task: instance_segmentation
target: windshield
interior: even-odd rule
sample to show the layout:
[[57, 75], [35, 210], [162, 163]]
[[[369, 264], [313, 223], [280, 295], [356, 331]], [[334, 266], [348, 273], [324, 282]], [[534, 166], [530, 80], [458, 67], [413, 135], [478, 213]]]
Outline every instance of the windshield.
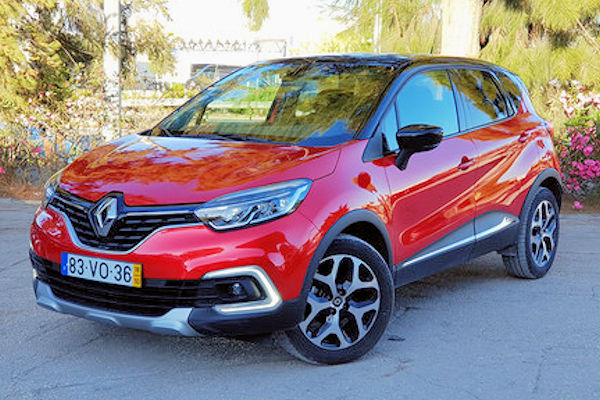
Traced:
[[223, 139], [264, 141], [316, 146], [332, 145], [344, 142], [352, 138], [369, 116], [380, 95], [394, 75], [394, 67], [387, 64], [372, 62], [290, 61], [267, 64], [253, 65], [239, 70], [205, 90], [178, 109], [152, 130], [151, 135], [214, 137]]

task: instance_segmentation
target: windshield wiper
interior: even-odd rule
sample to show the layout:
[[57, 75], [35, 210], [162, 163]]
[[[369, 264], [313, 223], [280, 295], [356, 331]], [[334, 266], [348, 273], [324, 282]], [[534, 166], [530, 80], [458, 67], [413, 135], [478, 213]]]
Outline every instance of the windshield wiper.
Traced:
[[271, 143], [277, 143], [267, 139], [258, 138], [253, 136], [249, 136], [234, 134], [224, 133], [220, 133], [214, 132], [216, 133], [204, 133], [193, 135], [185, 135], [188, 137], [207, 137], [216, 138], [222, 140], [246, 141], [250, 142]]
[[161, 125], [159, 128], [164, 135], [171, 137], [175, 136], [169, 129]]
[[[143, 134], [146, 136], [167, 136], [171, 137], [175, 136], [174, 132], [171, 131], [165, 127], [161, 125], [157, 125]], [[160, 131], [160, 134], [156, 131]]]
[[231, 139], [241, 141], [259, 142], [262, 143], [275, 143], [272, 141], [267, 139], [259, 138], [254, 136], [250, 136], [234, 134], [228, 134], [216, 133], [220, 136]]

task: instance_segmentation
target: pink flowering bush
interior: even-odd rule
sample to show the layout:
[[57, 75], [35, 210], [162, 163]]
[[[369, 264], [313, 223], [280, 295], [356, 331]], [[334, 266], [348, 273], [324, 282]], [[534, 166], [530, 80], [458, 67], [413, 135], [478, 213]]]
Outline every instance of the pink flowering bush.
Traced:
[[600, 182], [600, 153], [599, 136], [596, 125], [592, 122], [587, 125], [567, 128], [566, 137], [561, 139], [557, 144], [558, 153], [561, 163], [564, 183], [568, 192], [578, 196], [584, 196], [597, 189]]
[[0, 174], [6, 174], [7, 172], [13, 172], [18, 169], [25, 171], [33, 169], [38, 171], [42, 169], [44, 163], [39, 154], [32, 152], [31, 144], [26, 140], [20, 137], [0, 136]]
[[564, 114], [568, 117], [577, 119], [588, 116], [597, 116], [600, 111], [600, 93], [593, 92], [578, 84], [574, 84], [571, 92], [567, 92], [566, 90], [562, 90], [559, 95], [559, 101], [562, 107]]
[[102, 134], [108, 114], [106, 103], [102, 99], [102, 95], [76, 88], [66, 100], [56, 100], [56, 93], [49, 91], [40, 92], [36, 97], [28, 99], [29, 107], [27, 113], [16, 115], [12, 121], [0, 125], [0, 168], [3, 174], [9, 174], [25, 182], [39, 185], [52, 174], [83, 152], [105, 139]]
[[583, 200], [591, 194], [597, 192], [600, 188], [600, 134], [598, 130], [600, 126], [600, 93], [594, 93], [578, 87], [575, 93], [569, 94], [563, 91], [559, 97], [565, 114], [570, 118], [566, 124], [566, 129], [563, 135], [555, 139], [557, 151], [561, 164], [563, 182], [565, 191], [579, 200], [574, 202], [572, 207], [579, 210], [583, 208]]

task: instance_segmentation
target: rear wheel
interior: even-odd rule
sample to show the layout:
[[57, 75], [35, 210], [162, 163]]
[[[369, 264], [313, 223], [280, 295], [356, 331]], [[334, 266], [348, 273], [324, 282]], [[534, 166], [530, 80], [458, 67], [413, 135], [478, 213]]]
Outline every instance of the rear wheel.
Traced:
[[533, 279], [543, 277], [551, 267], [555, 257], [559, 233], [559, 209], [557, 201], [554, 195], [549, 189], [542, 187], [537, 189], [536, 194], [528, 208], [524, 220], [522, 221], [516, 246], [516, 255], [502, 256], [508, 273], [517, 277]]
[[293, 355], [310, 362], [332, 364], [347, 362], [360, 357], [373, 348], [383, 333], [389, 321], [394, 301], [394, 291], [390, 270], [380, 254], [369, 244], [355, 237], [341, 234], [332, 244], [321, 261], [313, 277], [307, 299], [303, 321], [295, 328], [287, 332], [278, 334], [280, 344]]

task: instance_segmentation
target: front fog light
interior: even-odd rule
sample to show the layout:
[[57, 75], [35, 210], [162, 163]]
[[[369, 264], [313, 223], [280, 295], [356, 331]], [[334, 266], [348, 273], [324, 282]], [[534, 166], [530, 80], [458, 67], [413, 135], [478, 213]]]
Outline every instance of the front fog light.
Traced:
[[226, 303], [235, 302], [240, 302], [255, 301], [263, 299], [264, 295], [258, 286], [256, 281], [252, 277], [244, 276], [234, 278], [218, 279], [215, 282], [215, 286], [221, 300]]
[[241, 284], [236, 282], [237, 283], [232, 284], [230, 288], [232, 295], [237, 296], [241, 296], [245, 292]]
[[[243, 266], [220, 270], [212, 271], [205, 274], [201, 279], [208, 280], [215, 280], [215, 285], [219, 294], [219, 300], [222, 302], [213, 306], [216, 311], [222, 314], [239, 314], [259, 312], [268, 312], [277, 309], [282, 304], [282, 299], [277, 289], [269, 277], [263, 269], [257, 266]], [[244, 293], [238, 296], [233, 296], [233, 291], [237, 288], [236, 283], [240, 285], [243, 289]]]

